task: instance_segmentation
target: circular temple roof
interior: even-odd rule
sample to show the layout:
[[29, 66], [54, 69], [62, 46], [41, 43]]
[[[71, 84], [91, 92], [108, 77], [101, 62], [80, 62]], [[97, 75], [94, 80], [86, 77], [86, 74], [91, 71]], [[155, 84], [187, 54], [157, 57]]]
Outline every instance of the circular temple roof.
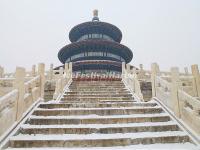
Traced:
[[120, 29], [113, 25], [105, 22], [97, 21], [92, 21], [88, 22], [82, 23], [78, 25], [77, 25], [71, 29], [70, 33], [69, 34], [69, 38], [71, 42], [75, 42], [82, 36], [88, 34], [97, 33], [101, 34], [105, 34], [109, 36], [114, 40], [117, 42], [120, 42], [122, 38], [122, 31], [121, 33]]
[[99, 51], [104, 52], [110, 52], [114, 54], [116, 54], [120, 56], [125, 59], [126, 63], [129, 63], [131, 60], [133, 56], [133, 54], [131, 50], [127, 47], [123, 45], [116, 42], [112, 42], [107, 40], [98, 39], [93, 40], [91, 39], [89, 40], [85, 40], [77, 42], [72, 43], [64, 47], [59, 51], [58, 56], [59, 60], [64, 64], [67, 59], [68, 58], [76, 54], [78, 54], [85, 51], [91, 51], [91, 50], [95, 52]]

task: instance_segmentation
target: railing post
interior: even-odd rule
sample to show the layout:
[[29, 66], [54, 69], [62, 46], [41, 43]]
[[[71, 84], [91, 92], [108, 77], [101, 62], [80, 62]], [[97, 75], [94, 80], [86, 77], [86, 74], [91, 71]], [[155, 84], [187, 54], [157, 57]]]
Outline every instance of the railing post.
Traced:
[[126, 64], [126, 69], [128, 74], [132, 73], [129, 71], [131, 71], [130, 68], [130, 64]]
[[152, 63], [151, 66], [151, 76], [152, 90], [152, 97], [155, 97], [156, 95], [156, 77], [159, 70], [159, 65], [158, 67], [157, 63]]
[[73, 72], [72, 67], [72, 62], [70, 62], [69, 65], [68, 70], [69, 68], [69, 76], [71, 80], [72, 78], [72, 70]]
[[138, 78], [144, 78], [145, 76], [145, 72], [143, 68], [143, 64], [140, 64], [139, 67], [140, 67], [139, 71]]
[[16, 120], [19, 120], [22, 116], [24, 109], [25, 109], [24, 102], [25, 86], [24, 84], [25, 80], [25, 69], [21, 67], [17, 67], [16, 69], [15, 76], [14, 84], [14, 88], [18, 90], [18, 96], [15, 107], [16, 111]]
[[38, 75], [40, 75], [40, 97], [43, 98], [44, 98], [44, 92], [45, 78], [45, 64], [43, 63], [39, 63], [38, 66]]
[[4, 74], [4, 68], [0, 66], [0, 78], [3, 78]]
[[189, 75], [189, 72], [187, 67], [184, 67], [185, 74], [188, 75]]
[[64, 79], [65, 85], [68, 83], [69, 79], [69, 63], [65, 63], [65, 66], [64, 69], [65, 67], [64, 72], [65, 72], [64, 75], [65, 73]]
[[196, 65], [193, 65], [191, 66], [192, 74], [194, 78], [195, 85], [194, 89], [197, 91], [195, 93], [197, 94], [194, 96], [199, 97], [200, 95], [200, 76], [199, 72], [198, 65], [194, 64]]
[[172, 102], [171, 104], [174, 112], [176, 116], [180, 118], [181, 117], [180, 114], [180, 107], [178, 95], [179, 78], [179, 69], [176, 67], [172, 67], [171, 70], [171, 98]]
[[137, 75], [136, 70], [136, 68], [133, 68], [132, 71], [133, 76], [132, 74], [133, 82], [133, 86], [132, 84], [133, 88], [133, 92], [137, 92], [136, 91], [135, 79]]
[[126, 70], [125, 66], [125, 62], [122, 62], [122, 78], [124, 78], [125, 74], [125, 68]]
[[65, 71], [64, 69], [66, 76], [69, 70], [69, 63], [65, 63]]
[[60, 85], [61, 84], [60, 92], [61, 92], [64, 86], [63, 79], [63, 67], [60, 67], [59, 70], [59, 78], [61, 81]]
[[36, 76], [36, 65], [32, 65], [32, 69], [31, 76], [34, 77]]
[[53, 64], [50, 64], [49, 76], [49, 80], [52, 80], [53, 78], [54, 73], [53, 72]]
[[56, 84], [55, 91], [53, 95], [53, 98], [55, 101], [58, 96], [59, 96], [61, 87], [60, 86], [60, 81], [62, 80], [58, 79], [56, 82]]

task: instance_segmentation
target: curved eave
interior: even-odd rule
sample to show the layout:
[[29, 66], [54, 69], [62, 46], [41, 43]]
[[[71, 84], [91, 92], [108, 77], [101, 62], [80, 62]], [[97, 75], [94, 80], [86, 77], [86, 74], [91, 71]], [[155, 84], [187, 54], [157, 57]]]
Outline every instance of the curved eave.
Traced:
[[96, 33], [109, 35], [112, 38], [117, 42], [120, 42], [122, 38], [122, 31], [121, 33], [120, 29], [113, 25], [105, 22], [95, 21], [94, 22], [90, 21], [92, 22], [87, 22], [79, 24], [72, 28], [70, 32], [69, 33], [69, 38], [71, 42], [75, 42], [82, 36], [86, 34]]
[[131, 50], [127, 47], [123, 45], [116, 42], [109, 41], [105, 40], [82, 40], [84, 41], [75, 42], [68, 45], [67, 45], [61, 49], [58, 53], [58, 57], [60, 61], [64, 64], [67, 58], [68, 58], [76, 54], [78, 54], [85, 51], [92, 50], [95, 52], [100, 51], [105, 51], [110, 52], [114, 54], [116, 54], [120, 56], [125, 59], [126, 63], [128, 63], [132, 60], [133, 54]]

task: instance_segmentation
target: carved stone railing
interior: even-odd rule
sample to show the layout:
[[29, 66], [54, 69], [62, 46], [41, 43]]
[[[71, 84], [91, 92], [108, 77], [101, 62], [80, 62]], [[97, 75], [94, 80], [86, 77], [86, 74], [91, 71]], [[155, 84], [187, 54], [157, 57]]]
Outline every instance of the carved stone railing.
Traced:
[[[167, 77], [165, 75], [163, 78], [159, 72], [158, 66], [155, 62], [153, 65], [152, 63], [152, 78], [151, 76], [152, 84], [152, 89], [153, 97], [155, 97], [171, 110], [177, 118], [181, 119], [184, 122], [196, 133], [200, 135], [200, 102], [198, 93], [200, 86], [198, 85], [200, 85], [199, 81], [200, 81], [198, 68], [197, 65], [193, 65], [192, 68], [192, 75], [184, 75], [179, 73], [179, 69], [176, 67], [172, 67], [170, 73]], [[189, 90], [191, 91], [193, 92], [189, 92]], [[196, 97], [193, 96], [196, 95]], [[188, 89], [185, 88], [187, 87]]]
[[128, 64], [125, 65], [124, 61], [122, 64], [122, 79], [128, 89], [134, 94], [141, 100], [143, 101], [143, 96], [141, 91], [140, 84], [139, 80], [138, 80], [135, 68], [132, 70], [130, 69], [130, 65]]
[[155, 88], [156, 93], [156, 97], [160, 99], [167, 107], [172, 109], [172, 105], [170, 100], [171, 98], [171, 93], [170, 95], [171, 89], [171, 87], [169, 82], [165, 80], [160, 77], [156, 76], [155, 81], [156, 86], [155, 84], [155, 86], [156, 90]]
[[59, 99], [59, 98], [63, 92], [65, 86], [69, 84], [72, 80], [72, 63], [66, 63], [65, 65], [65, 69], [64, 71], [62, 67], [59, 68], [59, 74], [56, 75], [56, 81], [55, 92], [53, 96], [53, 98], [54, 100]]
[[45, 67], [44, 64], [39, 64], [38, 69], [38, 75], [34, 77], [30, 80], [26, 82], [25, 79], [25, 74], [26, 76], [25, 70], [24, 68], [18, 67], [16, 68], [15, 77], [13, 85], [13, 90], [0, 98], [0, 136], [2, 135], [12, 128], [13, 125], [20, 121], [21, 118], [25, 115], [24, 113], [37, 101], [38, 101], [43, 98], [44, 94], [44, 85], [45, 81], [44, 72]]
[[178, 90], [178, 94], [180, 114], [181, 119], [189, 125], [187, 126], [189, 126], [196, 132], [200, 135], [200, 101], [196, 98], [191, 96], [185, 92], [181, 90]]

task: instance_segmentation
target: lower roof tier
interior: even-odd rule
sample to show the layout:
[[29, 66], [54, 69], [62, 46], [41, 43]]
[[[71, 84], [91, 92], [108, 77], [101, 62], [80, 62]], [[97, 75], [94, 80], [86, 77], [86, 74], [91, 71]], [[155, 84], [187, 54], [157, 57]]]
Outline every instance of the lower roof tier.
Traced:
[[[64, 64], [66, 61], [69, 62], [70, 58], [76, 56], [85, 52], [103, 52], [115, 55], [121, 57], [120, 60], [124, 61], [127, 63], [128, 63], [132, 60], [133, 54], [131, 50], [127, 47], [123, 45], [116, 42], [114, 42], [106, 40], [99, 39], [97, 40], [92, 39], [90, 40], [85, 40], [77, 42], [72, 43], [64, 47], [59, 51], [58, 56], [59, 60]], [[82, 60], [84, 60], [83, 58]]]

